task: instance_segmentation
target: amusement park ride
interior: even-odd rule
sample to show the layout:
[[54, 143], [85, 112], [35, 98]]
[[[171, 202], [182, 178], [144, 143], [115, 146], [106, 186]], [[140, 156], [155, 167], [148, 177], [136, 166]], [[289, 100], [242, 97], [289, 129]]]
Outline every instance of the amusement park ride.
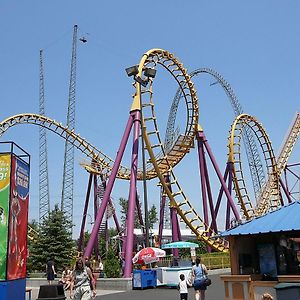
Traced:
[[[300, 132], [300, 114], [297, 113], [278, 157], [275, 157], [270, 140], [265, 130], [255, 117], [243, 112], [229, 84], [216, 72], [208, 68], [199, 69], [189, 74], [182, 64], [173, 54], [161, 49], [152, 49], [145, 53], [137, 66], [127, 69], [127, 74], [134, 79], [135, 92], [126, 127], [115, 160], [110, 158], [86, 140], [67, 127], [43, 115], [33, 114], [19, 114], [8, 118], [0, 123], [0, 137], [13, 126], [21, 124], [34, 124], [53, 132], [62, 137], [87, 156], [90, 162], [82, 164], [89, 173], [89, 180], [82, 221], [79, 248], [81, 249], [89, 199], [93, 184], [95, 220], [89, 241], [84, 251], [84, 256], [90, 256], [98, 240], [99, 230], [108, 217], [113, 216], [117, 229], [122, 232], [115, 214], [111, 195], [116, 179], [129, 180], [128, 210], [126, 228], [122, 235], [125, 264], [124, 277], [130, 277], [132, 270], [132, 259], [134, 236], [134, 214], [137, 202], [137, 180], [145, 180], [158, 179], [161, 190], [161, 198], [159, 236], [159, 243], [162, 234], [164, 213], [168, 204], [170, 208], [173, 241], [181, 240], [179, 220], [184, 222], [194, 233], [198, 239], [205, 242], [209, 248], [215, 251], [228, 251], [228, 242], [218, 236], [220, 230], [217, 218], [220, 213], [220, 204], [225, 200], [227, 204], [224, 230], [232, 226], [232, 219], [236, 224], [276, 209], [285, 203], [293, 201], [293, 194], [286, 180], [280, 176], [289, 172], [294, 174], [299, 182], [299, 175], [291, 170], [292, 166], [287, 163]], [[191, 78], [202, 73], [207, 73], [214, 77], [223, 88], [232, 104], [236, 117], [231, 126], [228, 145], [228, 160], [224, 174], [221, 173], [203, 129], [199, 123], [199, 114], [197, 94]], [[158, 65], [169, 72], [179, 87], [171, 107], [165, 141], [161, 136], [155, 111], [153, 83]], [[175, 174], [175, 168], [196, 143], [198, 152], [203, 216], [198, 213], [184, 191]], [[241, 143], [245, 145], [255, 196], [249, 195], [243, 170], [241, 148]], [[174, 130], [174, 122], [179, 101], [185, 104], [186, 118], [184, 130], [179, 133]], [[131, 162], [130, 167], [121, 166], [121, 162], [131, 131], [133, 135]], [[217, 197], [213, 196], [208, 167], [209, 160], [220, 183], [220, 188]], [[146, 159], [143, 168], [138, 167], [139, 146], [140, 136]], [[262, 154], [263, 163], [260, 159], [259, 150]], [[231, 195], [234, 189], [235, 196]]]

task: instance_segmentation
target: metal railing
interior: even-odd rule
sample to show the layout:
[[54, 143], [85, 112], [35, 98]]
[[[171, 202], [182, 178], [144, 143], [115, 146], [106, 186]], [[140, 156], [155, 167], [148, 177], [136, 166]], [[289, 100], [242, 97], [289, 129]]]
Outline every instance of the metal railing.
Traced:
[[[230, 257], [228, 253], [218, 253], [218, 255], [214, 254], [207, 254], [201, 255], [201, 263], [202, 263], [210, 270], [215, 269], [219, 269], [230, 268]], [[173, 263], [173, 258], [171, 257], [164, 257], [166, 258], [161, 258], [159, 262], [156, 264], [160, 267], [171, 267]], [[187, 267], [191, 266], [191, 260], [190, 256], [185, 258], [179, 258], [177, 261], [179, 266], [182, 267]]]

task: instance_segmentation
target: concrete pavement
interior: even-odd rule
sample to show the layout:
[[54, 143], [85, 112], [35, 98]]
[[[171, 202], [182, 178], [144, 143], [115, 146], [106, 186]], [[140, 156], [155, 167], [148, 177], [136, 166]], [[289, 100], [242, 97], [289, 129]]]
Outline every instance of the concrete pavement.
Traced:
[[[97, 290], [97, 295], [96, 299], [103, 299], [102, 296], [107, 294], [114, 295], [118, 293], [124, 293], [124, 291], [112, 290]], [[32, 290], [32, 300], [36, 300], [38, 298], [39, 288], [40, 287], [33, 287]], [[65, 294], [67, 300], [69, 300], [69, 293], [68, 290]], [[29, 296], [27, 292], [26, 295], [26, 300], [29, 300]], [[112, 299], [117, 299], [115, 298], [114, 298]]]
[[[98, 300], [115, 300], [120, 297], [123, 300], [156, 300], [154, 299], [161, 300], [159, 299], [166, 300], [170, 300], [179, 299], [179, 293], [176, 288], [159, 287], [154, 289], [135, 290], [123, 292], [121, 295], [109, 294], [97, 297]], [[208, 276], [212, 279], [212, 284], [207, 288], [205, 300], [225, 300], [225, 294], [224, 285], [220, 278], [220, 274], [217, 274]], [[195, 293], [193, 288], [189, 288], [189, 292], [188, 299], [190, 300], [194, 299], [194, 293]]]
[[[97, 295], [96, 299], [100, 300], [114, 300], [121, 297], [124, 300], [140, 300], [138, 299], [147, 300], [153, 300], [157, 299], [170, 300], [179, 299], [179, 294], [177, 289], [165, 287], [159, 287], [157, 288], [153, 288], [141, 290], [132, 290], [128, 291], [112, 290], [97, 289]], [[216, 270], [214, 271], [209, 271], [209, 277], [211, 278], [212, 282], [211, 286], [209, 286], [206, 292], [206, 300], [225, 300], [224, 283], [220, 280], [220, 275], [225, 273], [224, 270]], [[32, 291], [32, 300], [36, 300], [38, 297], [39, 287], [34, 287]], [[194, 299], [194, 289], [189, 287], [189, 300]], [[69, 300], [69, 293], [67, 290], [66, 295], [67, 299]], [[26, 300], [29, 300], [28, 295], [26, 295]]]

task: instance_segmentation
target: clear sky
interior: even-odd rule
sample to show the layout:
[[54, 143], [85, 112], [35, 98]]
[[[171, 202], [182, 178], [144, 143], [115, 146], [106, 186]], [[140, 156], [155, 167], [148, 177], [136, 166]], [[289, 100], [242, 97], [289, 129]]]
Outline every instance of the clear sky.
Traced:
[[[0, 0], [0, 29], [1, 35], [0, 58], [0, 96], [1, 102], [0, 121], [17, 113], [29, 112], [38, 113], [39, 93], [39, 50], [44, 48], [44, 61], [46, 116], [65, 124], [66, 120], [73, 26], [77, 24], [79, 28], [78, 35], [87, 37], [88, 42], [84, 44], [78, 42], [76, 106], [76, 132], [110, 156], [115, 157], [128, 116], [134, 90], [124, 68], [137, 64], [143, 53], [152, 48], [162, 48], [174, 53], [189, 71], [202, 67], [209, 67], [219, 72], [232, 86], [245, 112], [254, 116], [262, 123], [270, 137], [275, 153], [279, 148], [292, 119], [300, 107], [300, 42], [300, 2], [295, 0], [211, 1], [195, 0], [149, 1], [74, 1]], [[208, 75], [193, 79], [198, 93], [200, 112], [200, 121], [221, 169], [225, 167], [227, 151], [227, 138], [234, 115], [226, 95], [218, 85], [209, 86], [214, 81]], [[29, 219], [38, 219], [38, 128], [31, 125], [21, 125], [13, 128], [1, 137], [1, 141], [12, 140], [31, 153], [31, 186]], [[51, 206], [60, 201], [63, 167], [64, 141], [49, 132], [47, 136], [48, 144]], [[156, 79], [158, 92], [156, 100], [161, 130], [164, 134], [167, 118], [176, 87], [168, 73], [160, 69]], [[75, 158], [74, 223], [78, 232], [88, 178], [87, 173], [78, 166], [84, 156], [76, 151]], [[186, 176], [197, 172], [197, 153], [193, 151], [178, 169], [178, 176], [182, 178], [186, 193], [195, 199], [199, 184], [197, 176]], [[114, 200], [128, 195], [127, 182], [118, 182], [112, 193]], [[158, 206], [157, 181], [153, 180], [149, 193], [149, 202]], [[290, 162], [296, 162], [300, 150], [297, 144]], [[124, 165], [130, 160], [127, 154]]]

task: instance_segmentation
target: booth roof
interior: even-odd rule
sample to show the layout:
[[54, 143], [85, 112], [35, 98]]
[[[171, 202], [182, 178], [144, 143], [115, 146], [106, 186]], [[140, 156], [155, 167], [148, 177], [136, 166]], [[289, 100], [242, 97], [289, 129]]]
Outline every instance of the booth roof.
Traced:
[[300, 230], [300, 201], [296, 201], [273, 211], [268, 213], [264, 215], [253, 219], [221, 233], [220, 236], [248, 235], [254, 234], [265, 233], [279, 232], [294, 231]]

